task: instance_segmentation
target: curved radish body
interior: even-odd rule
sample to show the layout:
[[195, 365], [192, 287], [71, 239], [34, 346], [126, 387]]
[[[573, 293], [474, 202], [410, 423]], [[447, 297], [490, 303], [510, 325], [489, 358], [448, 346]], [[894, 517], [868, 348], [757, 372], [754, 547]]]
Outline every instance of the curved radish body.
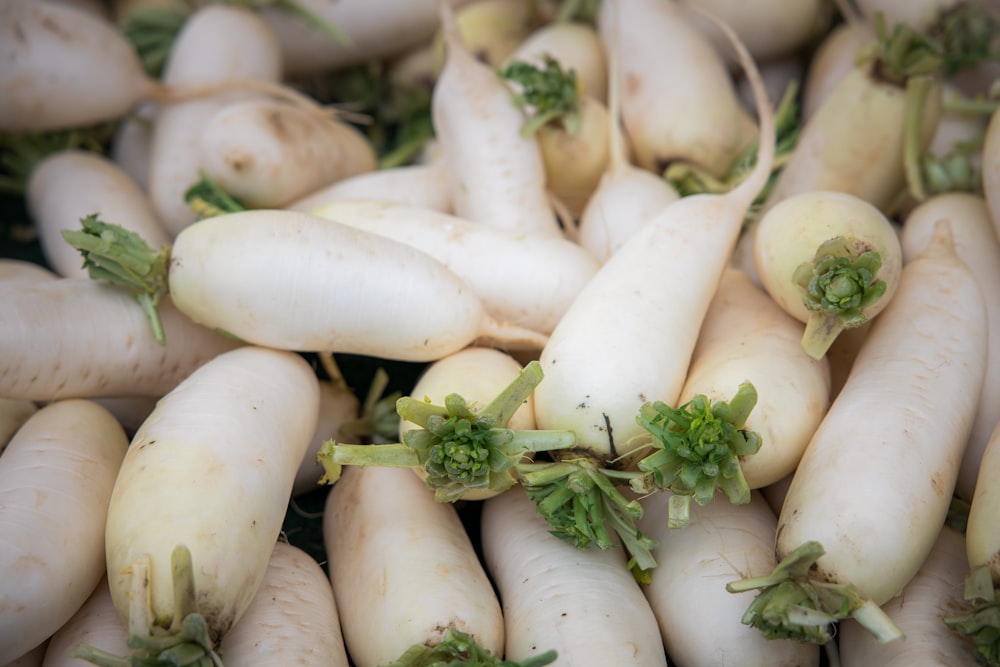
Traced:
[[[282, 79], [281, 55], [277, 39], [265, 21], [255, 12], [245, 7], [211, 4], [200, 8], [189, 17], [176, 39], [161, 78], [168, 85], [197, 85], [220, 84], [236, 79], [276, 84]], [[167, 230], [174, 236], [197, 218], [184, 198], [186, 191], [198, 181], [201, 164], [200, 145], [203, 127], [215, 113], [234, 101], [252, 96], [249, 92], [231, 92], [209, 95], [159, 108], [155, 117], [152, 138], [148, 192], [154, 207]]]
[[328, 559], [328, 571], [338, 609], [345, 610], [341, 618], [344, 637], [350, 657], [358, 667], [376, 667], [393, 662], [414, 644], [436, 645], [450, 627], [472, 635], [478, 644], [496, 655], [503, 655], [504, 633], [500, 604], [453, 504], [436, 502], [433, 493], [412, 471], [396, 468], [348, 466], [330, 491], [324, 511], [323, 531]]
[[748, 505], [715, 502], [691, 507], [690, 522], [681, 529], [668, 528], [668, 493], [659, 493], [645, 499], [641, 528], [660, 544], [653, 553], [658, 563], [644, 592], [656, 617], [668, 655], [677, 665], [704, 666], [768, 665], [772, 667], [817, 667], [820, 656], [817, 646], [791, 640], [769, 640], [740, 621], [747, 604], [746, 596], [732, 594], [726, 590], [726, 584], [736, 578], [769, 573], [776, 565], [773, 548], [777, 517], [760, 494], [754, 492]]
[[811, 574], [816, 580], [854, 584], [864, 596], [880, 606], [900, 593], [929, 554], [945, 519], [982, 386], [985, 368], [987, 324], [984, 303], [975, 279], [954, 253], [944, 222], [924, 252], [904, 267], [900, 284], [891, 304], [873, 323], [842, 390], [832, 404], [796, 469], [779, 517], [777, 555], [781, 558], [812, 539], [825, 549]]
[[719, 177], [754, 136], [754, 123], [740, 101], [728, 69], [719, 52], [689, 19], [686, 9], [678, 2], [658, 0], [615, 0], [602, 3], [598, 26], [602, 38], [620, 64], [621, 76], [617, 84], [621, 98], [622, 122], [629, 137], [639, 165], [658, 173], [673, 162], [692, 163]]
[[855, 67], [856, 59], [864, 48], [869, 46], [877, 39], [873, 24], [860, 20], [849, 20], [831, 29], [822, 39], [809, 62], [809, 66], [803, 81], [801, 117], [803, 124], [812, 118], [839, 83], [842, 78]]
[[340, 628], [340, 621], [333, 593], [325, 572], [312, 556], [295, 546], [280, 541], [275, 544], [261, 585], [245, 613], [226, 636], [220, 647], [227, 667], [251, 667], [267, 664], [292, 664], [303, 667], [348, 667], [349, 663]]
[[672, 404], [682, 388], [703, 318], [729, 260], [746, 212], [768, 177], [774, 157], [774, 121], [759, 74], [742, 46], [734, 42], [747, 66], [761, 110], [760, 156], [750, 175], [728, 194], [688, 196], [670, 204], [628, 240], [581, 290], [551, 335], [539, 358], [546, 378], [535, 391], [536, 418], [540, 428], [575, 431], [579, 448], [604, 461], [629, 451], [631, 437], [644, 433], [636, 418], [643, 403], [657, 400]]
[[587, 23], [570, 21], [548, 23], [538, 28], [522, 41], [509, 57], [508, 62], [516, 60], [526, 61], [538, 65], [544, 64], [544, 56], [549, 55], [559, 62], [565, 71], [574, 70], [582, 92], [603, 103], [607, 100], [608, 76], [603, 44], [595, 28]]
[[158, 84], [146, 75], [134, 49], [117, 27], [109, 21], [84, 10], [61, 3], [26, 0], [5, 0], [0, 6], [0, 81], [0, 128], [5, 132], [32, 132], [77, 128], [122, 117], [141, 100], [155, 96]]
[[506, 636], [505, 659], [522, 660], [552, 648], [559, 654], [554, 665], [563, 666], [589, 664], [665, 667], [667, 662], [654, 615], [640, 588], [626, 566], [627, 558], [621, 548], [583, 550], [550, 534], [550, 526], [537, 512], [535, 506], [518, 487], [482, 502], [481, 538], [486, 566], [497, 587], [502, 604]]
[[15, 435], [0, 459], [0, 537], [5, 546], [0, 552], [0, 581], [4, 582], [0, 595], [0, 664], [6, 664], [45, 641], [77, 612], [104, 577], [103, 531], [114, 484], [128, 445], [127, 435], [111, 414], [94, 403], [80, 398], [51, 403], [34, 414]]
[[16, 282], [22, 282], [27, 283], [57, 279], [58, 275], [46, 267], [31, 261], [5, 257], [0, 259], [0, 285]]
[[838, 644], [842, 665], [880, 665], [886, 667], [908, 667], [919, 664], [929, 667], [977, 667], [980, 663], [972, 644], [946, 626], [942, 619], [960, 612], [965, 608], [962, 596], [964, 578], [968, 571], [968, 564], [965, 557], [965, 542], [961, 533], [945, 524], [927, 558], [900, 595], [883, 605], [883, 609], [905, 634], [901, 640], [887, 644], [878, 644], [862, 626], [852, 619], [846, 619], [839, 625]]
[[982, 149], [982, 179], [983, 191], [995, 230], [1000, 237], [1000, 110], [993, 112], [988, 123]]
[[[315, 428], [319, 398], [317, 378], [309, 364], [297, 354], [257, 347], [243, 347], [219, 356], [200, 367], [160, 401], [133, 438], [112, 492], [105, 535], [109, 583], [119, 615], [134, 627], [146, 619], [150, 626], [168, 627], [176, 612], [171, 567], [172, 552], [180, 544], [191, 552], [198, 609], [207, 622], [209, 639], [215, 644], [243, 614], [262, 580], [275, 542], [280, 531], [297, 469]], [[137, 584], [149, 597], [149, 619], [132, 618], [130, 600], [137, 595]], [[145, 581], [133, 581], [133, 571], [138, 575], [143, 564], [148, 564]]]
[[730, 401], [744, 381], [750, 381], [759, 397], [745, 424], [745, 429], [759, 433], [762, 445], [756, 453], [739, 459], [749, 489], [761, 488], [776, 482], [794, 471], [808, 443], [826, 412], [830, 401], [830, 379], [828, 361], [811, 359], [801, 348], [802, 325], [787, 314], [743, 272], [730, 268], [724, 274], [706, 315], [678, 403], [684, 404], [700, 393], [712, 400]]
[[73, 656], [73, 651], [82, 643], [115, 655], [121, 655], [128, 652], [127, 639], [127, 629], [120, 619], [114, 606], [107, 580], [103, 578], [89, 598], [71, 619], [51, 636], [41, 667], [82, 667], [87, 664], [83, 659]]
[[958, 496], [968, 501], [973, 497], [980, 461], [993, 429], [1000, 418], [1000, 296], [994, 288], [1000, 281], [1000, 245], [986, 205], [981, 196], [965, 193], [951, 193], [936, 196], [924, 201], [906, 217], [901, 236], [904, 261], [908, 261], [919, 254], [929, 242], [935, 224], [940, 220], [948, 220], [952, 232], [956, 253], [971, 270], [978, 282], [985, 300], [989, 335], [986, 376], [969, 440], [965, 449], [955, 491]]
[[206, 219], [178, 234], [172, 247], [169, 271], [169, 290], [178, 309], [205, 326], [222, 329], [249, 342], [288, 350], [341, 352], [412, 361], [430, 361], [467, 346], [479, 337], [539, 348], [545, 341], [544, 335], [500, 323], [486, 314], [482, 303], [465, 282], [429, 255], [402, 243], [309, 214], [282, 210], [253, 210]]
[[97, 213], [102, 219], [114, 222], [137, 233], [155, 248], [169, 242], [171, 237], [155, 212], [147, 194], [125, 171], [109, 159], [97, 153], [81, 151], [62, 151], [46, 157], [32, 171], [27, 184], [27, 205], [39, 235], [39, 241], [48, 264], [64, 277], [83, 278], [88, 275], [82, 264], [80, 253], [63, 239], [61, 232], [66, 229], [75, 230], [80, 227], [80, 219]]
[[574, 298], [599, 269], [599, 263], [589, 252], [572, 242], [561, 237], [541, 238], [506, 231], [436, 211], [372, 200], [339, 200], [314, 211], [315, 215], [388, 238], [413, 247], [433, 257], [457, 275], [479, 296], [490, 315], [498, 320], [544, 333], [552, 331]]
[[165, 333], [172, 339], [171, 345], [160, 345], [155, 339], [142, 309], [128, 293], [88, 279], [59, 279], [36, 284], [0, 286], [0, 300], [4, 305], [5, 316], [0, 324], [0, 396], [36, 400], [50, 400], [69, 397], [162, 396], [202, 364], [221, 353], [238, 347], [240, 343], [196, 324], [176, 309], [168, 298], [162, 301], [159, 310]]
[[339, 120], [319, 116], [314, 109], [293, 106], [285, 102], [269, 99], [254, 99], [233, 102], [212, 115], [203, 126], [200, 143], [201, 166], [208, 178], [248, 208], [273, 208], [282, 207], [311, 192], [344, 178], [377, 169], [377, 156], [369, 140], [356, 128]]
[[1000, 473], [1000, 428], [996, 428], [993, 433], [986, 447], [980, 464], [975, 493], [971, 501], [966, 532], [966, 549], [968, 565], [973, 569], [983, 566], [988, 567], [995, 589], [1000, 583], [1000, 532], [997, 528], [1000, 504], [1000, 486], [996, 482]]
[[417, 164], [381, 169], [348, 177], [309, 193], [289, 204], [284, 208], [310, 213], [331, 202], [343, 199], [375, 199], [431, 209], [446, 213], [451, 213], [451, 198], [448, 186], [448, 171], [442, 161], [425, 164]]
[[448, 170], [453, 209], [460, 217], [528, 235], [559, 236], [561, 231], [545, 187], [545, 165], [536, 137], [520, 134], [526, 116], [515, 103], [512, 92], [493, 68], [477, 60], [464, 44], [450, 9], [442, 5], [442, 18], [447, 53], [444, 67], [437, 80], [432, 95], [432, 116], [438, 142]]

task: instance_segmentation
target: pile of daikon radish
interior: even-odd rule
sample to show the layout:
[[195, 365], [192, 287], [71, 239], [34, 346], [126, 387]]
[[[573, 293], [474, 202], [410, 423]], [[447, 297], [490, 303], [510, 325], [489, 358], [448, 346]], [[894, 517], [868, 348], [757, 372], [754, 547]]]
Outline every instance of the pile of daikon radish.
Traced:
[[[435, 665], [852, 666], [1000, 664], [1000, 114], [1000, 9], [994, 0], [591, 0], [308, 0], [261, 2], [0, 0], [0, 159], [23, 166], [23, 206], [46, 265], [0, 256], [0, 665], [334, 665], [368, 667]], [[387, 165], [362, 112], [321, 98], [306, 82], [376, 65], [395, 95], [425, 95], [434, 133], [406, 163]], [[425, 364], [415, 385], [401, 398], [343, 382], [335, 354]], [[281, 534], [290, 500], [322, 489], [324, 558], [319, 562]], [[112, 124], [114, 137], [103, 149], [55, 148], [52, 140]], [[167, 44], [128, 40], [137, 19], [175, 31]], [[143, 51], [160, 50], [163, 71], [144, 69]]]

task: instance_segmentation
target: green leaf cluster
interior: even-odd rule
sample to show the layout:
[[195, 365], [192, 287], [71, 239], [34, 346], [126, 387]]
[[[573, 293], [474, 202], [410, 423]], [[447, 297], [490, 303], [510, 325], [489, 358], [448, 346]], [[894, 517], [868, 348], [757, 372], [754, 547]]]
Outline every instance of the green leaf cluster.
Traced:
[[418, 644], [411, 647], [399, 659], [384, 667], [541, 667], [555, 661], [557, 654], [554, 649], [519, 662], [502, 660], [478, 644], [472, 635], [449, 627], [440, 642], [433, 646]]
[[521, 135], [530, 136], [549, 123], [558, 122], [569, 133], [576, 134], [580, 127], [579, 86], [575, 70], [563, 70], [559, 62], [551, 56], [545, 55], [542, 67], [523, 61], [512, 61], [501, 73], [505, 79], [517, 84], [518, 91], [515, 95], [515, 101], [521, 107], [529, 111], [530, 115], [522, 127]]
[[825, 242], [819, 247], [813, 261], [801, 264], [793, 273], [793, 280], [803, 291], [803, 302], [809, 311], [820, 311], [837, 315], [846, 327], [857, 326], [865, 322], [864, 310], [883, 296], [887, 289], [886, 282], [875, 278], [881, 266], [881, 256], [876, 251], [868, 251], [855, 256], [846, 240], [841, 236]]

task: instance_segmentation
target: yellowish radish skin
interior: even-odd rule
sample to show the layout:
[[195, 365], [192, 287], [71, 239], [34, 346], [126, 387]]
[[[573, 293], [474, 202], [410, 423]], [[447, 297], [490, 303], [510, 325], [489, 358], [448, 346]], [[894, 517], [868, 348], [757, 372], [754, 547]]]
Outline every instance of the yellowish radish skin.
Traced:
[[349, 663], [340, 628], [340, 620], [332, 589], [325, 572], [313, 557], [298, 547], [280, 541], [275, 544], [261, 585], [245, 613], [226, 636], [220, 648], [227, 667], [255, 667], [261, 665], [293, 664], [302, 667], [348, 667]]
[[855, 67], [857, 58], [863, 49], [871, 45], [877, 39], [873, 25], [867, 21], [859, 20], [849, 20], [832, 28], [819, 43], [813, 56], [810, 60], [808, 69], [803, 81], [801, 119], [803, 123], [809, 121], [830, 95], [843, 77]]
[[283, 207], [309, 193], [347, 177], [374, 171], [377, 167], [377, 157], [370, 141], [356, 128], [343, 121], [319, 116], [314, 110], [271, 99], [255, 99], [233, 102], [212, 115], [203, 126], [200, 144], [201, 166], [207, 176], [221, 188], [249, 208], [276, 208]]
[[[494, 68], [499, 68], [535, 29], [538, 21], [537, 9], [529, 0], [476, 0], [472, 2], [464, 2], [454, 8], [455, 22], [462, 40], [468, 50], [478, 60]], [[439, 74], [443, 67], [446, 38], [444, 34], [446, 28], [440, 28], [431, 43], [432, 70]]]
[[592, 548], [583, 550], [550, 534], [550, 527], [521, 488], [517, 487], [482, 502], [481, 538], [486, 566], [497, 587], [502, 604], [506, 636], [505, 659], [522, 660], [553, 649], [558, 655], [553, 665], [560, 667], [588, 664], [664, 667], [668, 664], [655, 617], [639, 586], [626, 566], [627, 557], [619, 546], [606, 550]]
[[604, 43], [610, 45], [621, 69], [621, 76], [617, 84], [621, 98], [622, 121], [640, 166], [658, 173], [673, 162], [692, 163], [720, 177], [754, 135], [754, 123], [739, 99], [727, 67], [720, 53], [689, 19], [684, 7], [679, 2], [656, 0], [616, 0], [602, 3], [598, 27]]
[[743, 47], [737, 43], [761, 108], [761, 153], [751, 175], [727, 194], [688, 196], [668, 205], [632, 236], [581, 290], [552, 333], [539, 358], [546, 379], [535, 389], [536, 418], [540, 428], [575, 431], [580, 450], [602, 462], [620, 456], [633, 447], [632, 438], [645, 432], [635, 419], [643, 403], [659, 400], [672, 405], [681, 391], [703, 318], [728, 262], [748, 208], [766, 180], [774, 159], [774, 120], [759, 74]]
[[903, 258], [905, 262], [918, 255], [929, 242], [935, 224], [941, 220], [947, 220], [951, 228], [956, 252], [962, 261], [971, 269], [979, 284], [985, 300], [989, 335], [986, 378], [979, 400], [977, 413], [963, 457], [956, 486], [956, 495], [968, 501], [972, 499], [981, 458], [994, 427], [1000, 418], [1000, 297], [994, 288], [1000, 281], [1000, 246], [984, 199], [979, 195], [955, 192], [936, 196], [924, 201], [907, 216], [903, 226], [902, 239]]
[[45, 652], [42, 667], [82, 667], [92, 664], [73, 656], [73, 651], [82, 643], [115, 655], [123, 655], [128, 653], [127, 639], [128, 631], [115, 609], [106, 577], [101, 581], [86, 602], [70, 620], [54, 633]]
[[347, 466], [331, 490], [324, 509], [323, 530], [328, 560], [327, 566], [338, 609], [344, 610], [340, 619], [348, 652], [357, 667], [377, 667], [394, 661], [414, 644], [436, 645], [449, 627], [472, 635], [478, 644], [496, 655], [503, 655], [504, 630], [499, 601], [453, 504], [436, 502], [432, 491], [411, 471], [399, 468]]
[[737, 392], [742, 382], [749, 381], [757, 391], [758, 399], [743, 428], [760, 433], [762, 445], [756, 453], [741, 458], [740, 463], [749, 489], [757, 489], [774, 483], [792, 472], [829, 406], [830, 379], [828, 361], [810, 358], [801, 348], [802, 325], [779, 307], [740, 270], [727, 269], [706, 315], [678, 403], [683, 404], [702, 393], [711, 400], [729, 401]]
[[464, 44], [450, 9], [442, 5], [442, 17], [446, 48], [445, 65], [435, 85], [432, 96], [432, 114], [436, 135], [449, 175], [449, 186], [453, 208], [456, 214], [466, 219], [529, 235], [558, 236], [562, 234], [546, 189], [544, 160], [535, 135], [522, 136], [521, 131], [526, 115], [513, 103], [513, 93], [492, 67], [479, 61]]
[[108, 158], [94, 152], [71, 150], [51, 154], [33, 169], [27, 183], [27, 206], [39, 236], [39, 242], [48, 264], [62, 277], [83, 278], [88, 276], [79, 251], [65, 241], [62, 235], [62, 230], [79, 230], [82, 217], [97, 214], [104, 220], [116, 223], [138, 234], [156, 248], [170, 241], [171, 236], [159, 219], [146, 192], [122, 169]]
[[381, 169], [348, 177], [309, 193], [289, 204], [284, 208], [305, 212], [312, 212], [331, 202], [343, 199], [374, 199], [430, 209], [446, 213], [452, 212], [447, 169], [443, 162], [433, 162], [428, 164], [415, 164]]
[[867, 631], [853, 619], [846, 619], [839, 624], [838, 645], [842, 665], [879, 665], [885, 667], [910, 667], [917, 664], [929, 667], [976, 667], [980, 665], [973, 644], [951, 630], [941, 619], [964, 612], [963, 581], [968, 569], [965, 553], [965, 544], [962, 534], [945, 524], [927, 558], [899, 596], [884, 604], [881, 608], [905, 634], [899, 641], [883, 644], [877, 643]]
[[175, 547], [184, 545], [190, 550], [200, 613], [205, 617], [213, 646], [243, 614], [261, 582], [283, 522], [295, 475], [315, 428], [319, 401], [318, 379], [301, 355], [248, 345], [219, 356], [200, 367], [160, 401], [133, 438], [112, 492], [105, 534], [109, 586], [120, 617], [130, 624], [130, 596], [137, 594], [131, 573], [145, 560], [149, 565], [146, 575], [152, 626], [168, 627], [175, 612], [170, 562]]
[[567, 21], [548, 23], [538, 28], [522, 41], [507, 59], [508, 64], [516, 59], [543, 66], [545, 55], [551, 56], [559, 62], [564, 70], [575, 72], [582, 93], [589, 96], [602, 103], [606, 103], [608, 98], [608, 74], [603, 44], [594, 26], [583, 22]]
[[541, 348], [546, 335], [490, 318], [480, 298], [457, 275], [428, 254], [400, 242], [327, 219], [294, 211], [260, 209], [213, 217], [186, 228], [173, 242], [168, 276], [169, 290], [177, 307], [196, 322], [228, 332], [248, 342], [287, 350], [351, 353], [407, 361], [432, 361], [482, 338], [516, 347]]
[[4, 631], [0, 642], [0, 664], [9, 663], [44, 642], [78, 611], [104, 576], [103, 531], [114, 484], [128, 446], [127, 435], [111, 414], [94, 403], [81, 398], [50, 403], [28, 419], [11, 440], [0, 459], [0, 535], [5, 546], [0, 552], [0, 581], [4, 582], [0, 597], [0, 626]]
[[[282, 67], [279, 43], [267, 23], [254, 11], [244, 7], [212, 4], [202, 7], [192, 14], [177, 37], [162, 75], [162, 80], [169, 85], [215, 84], [237, 79], [258, 81], [275, 84], [281, 81]], [[202, 158], [200, 148], [202, 128], [216, 112], [235, 100], [253, 97], [253, 93], [229, 91], [160, 107], [155, 117], [152, 138], [148, 192], [156, 211], [171, 236], [195, 221], [196, 215], [185, 200], [185, 192], [198, 181]]]
[[237, 348], [241, 343], [196, 324], [176, 309], [168, 298], [160, 302], [159, 313], [169, 345], [159, 345], [142, 310], [130, 294], [89, 279], [63, 279], [34, 284], [0, 286], [0, 298], [6, 314], [0, 331], [0, 396], [43, 401], [69, 397], [162, 396], [198, 367], [222, 352]]
[[962, 454], [972, 424], [985, 371], [987, 326], [985, 308], [976, 280], [954, 252], [945, 222], [920, 257], [907, 264], [891, 304], [872, 325], [845, 384], [807, 448], [792, 479], [780, 514], [776, 549], [779, 560], [807, 541], [817, 541], [825, 551], [810, 572], [818, 581], [854, 584], [865, 598], [880, 606], [901, 593], [928, 555], [943, 524], [954, 489]]
[[[410, 394], [416, 399], [428, 401], [435, 405], [444, 405], [448, 394], [457, 393], [474, 409], [483, 408], [513, 382], [522, 370], [522, 365], [509, 354], [492, 348], [471, 346], [431, 363], [421, 375]], [[528, 430], [535, 429], [533, 398], [529, 395], [524, 404], [514, 412], [506, 427], [515, 430]], [[461, 497], [465, 500], [482, 500], [497, 494], [491, 489], [470, 489]], [[420, 427], [416, 424], [402, 419], [399, 426], [399, 436], [401, 441], [407, 431]], [[414, 470], [423, 480], [427, 475], [421, 467]]]
[[1000, 473], [1000, 426], [994, 430], [984, 452], [980, 464], [975, 493], [971, 501], [966, 532], [966, 552], [969, 567], [973, 569], [984, 566], [989, 568], [995, 588], [1000, 585], [1000, 530], [997, 530], [997, 520], [1000, 515], [1000, 486], [996, 482]]
[[668, 528], [668, 493], [658, 493], [644, 500], [645, 513], [639, 523], [642, 531], [660, 543], [653, 553], [658, 565], [651, 573], [650, 583], [643, 589], [657, 620], [667, 653], [675, 664], [694, 667], [760, 665], [775, 667], [817, 667], [821, 655], [817, 646], [791, 640], [769, 640], [741, 621], [749, 596], [727, 592], [725, 584], [738, 578], [769, 574], [776, 565], [773, 549], [777, 518], [762, 496], [754, 492], [748, 505], [735, 505], [720, 499], [703, 506], [692, 504], [689, 523], [681, 529]]
[[552, 331], [574, 298], [598, 270], [600, 264], [590, 253], [573, 242], [561, 237], [539, 238], [471, 222], [456, 216], [421, 208], [373, 200], [339, 200], [314, 211], [314, 215], [325, 218], [411, 246], [433, 257], [457, 275], [479, 296], [490, 315], [498, 320], [548, 334]]

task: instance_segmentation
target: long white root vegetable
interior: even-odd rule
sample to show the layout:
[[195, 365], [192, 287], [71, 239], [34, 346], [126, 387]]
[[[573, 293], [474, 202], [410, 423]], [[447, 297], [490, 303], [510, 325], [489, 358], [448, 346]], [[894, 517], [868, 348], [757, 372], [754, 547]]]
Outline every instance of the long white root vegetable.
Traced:
[[89, 663], [73, 654], [79, 645], [84, 644], [112, 655], [120, 655], [128, 652], [127, 639], [127, 628], [119, 617], [114, 605], [106, 576], [104, 577], [91, 595], [75, 615], [51, 636], [45, 654], [41, 667], [83, 667]]

